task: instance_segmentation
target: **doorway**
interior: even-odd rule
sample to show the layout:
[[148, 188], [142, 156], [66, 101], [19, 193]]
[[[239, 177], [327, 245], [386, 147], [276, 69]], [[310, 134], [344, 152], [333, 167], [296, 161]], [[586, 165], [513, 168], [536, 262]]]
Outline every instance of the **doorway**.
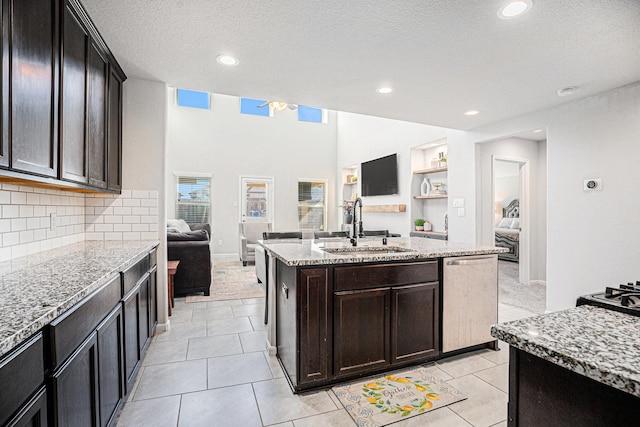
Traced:
[[240, 222], [264, 222], [273, 223], [274, 201], [273, 178], [269, 177], [256, 177], [240, 176], [240, 198], [241, 202], [240, 211]]

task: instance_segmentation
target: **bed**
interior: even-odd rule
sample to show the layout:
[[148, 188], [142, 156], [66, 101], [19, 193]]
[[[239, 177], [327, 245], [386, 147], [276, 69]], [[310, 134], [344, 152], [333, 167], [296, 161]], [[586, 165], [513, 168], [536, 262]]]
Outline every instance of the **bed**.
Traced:
[[520, 229], [519, 206], [519, 199], [514, 199], [510, 204], [503, 208], [503, 218], [495, 229], [495, 246], [502, 247], [509, 249], [509, 252], [499, 254], [498, 259], [503, 260], [517, 262], [519, 261], [519, 245]]

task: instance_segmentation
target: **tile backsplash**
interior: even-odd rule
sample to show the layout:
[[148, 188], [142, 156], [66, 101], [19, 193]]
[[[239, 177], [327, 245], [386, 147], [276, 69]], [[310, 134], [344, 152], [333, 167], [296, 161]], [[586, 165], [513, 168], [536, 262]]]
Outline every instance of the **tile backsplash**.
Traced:
[[4, 183], [0, 185], [0, 261], [7, 260], [86, 240], [141, 240], [158, 239], [158, 192], [142, 190], [123, 190], [121, 195], [85, 193], [49, 189]]

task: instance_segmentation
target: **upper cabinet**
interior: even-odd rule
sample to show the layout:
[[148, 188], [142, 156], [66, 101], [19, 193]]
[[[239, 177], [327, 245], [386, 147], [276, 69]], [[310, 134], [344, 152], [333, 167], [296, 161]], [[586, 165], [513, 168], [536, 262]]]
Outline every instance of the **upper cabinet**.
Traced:
[[3, 0], [2, 5], [3, 32], [2, 37], [3, 62], [2, 73], [2, 143], [0, 147], [0, 174], [10, 178], [72, 189], [119, 192], [121, 188], [121, 162], [122, 84], [126, 77], [117, 63], [84, 9], [77, 0]]

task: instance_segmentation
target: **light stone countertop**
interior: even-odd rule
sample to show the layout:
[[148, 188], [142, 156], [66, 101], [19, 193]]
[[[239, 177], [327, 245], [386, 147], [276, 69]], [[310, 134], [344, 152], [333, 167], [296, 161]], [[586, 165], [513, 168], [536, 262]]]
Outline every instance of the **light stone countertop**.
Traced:
[[138, 261], [143, 255], [158, 245], [159, 241], [121, 241], [115, 242], [87, 241], [0, 263], [0, 357], [6, 353], [49, 323], [58, 316], [105, 283], [109, 278]]
[[640, 398], [640, 322], [640, 318], [630, 315], [598, 307], [584, 305], [578, 307], [492, 326], [491, 335], [514, 347], [604, 384], [634, 395]]
[[[391, 237], [387, 238], [387, 246], [382, 245], [382, 237], [370, 237], [359, 239], [358, 244], [354, 249], [347, 238], [330, 239], [278, 240], [258, 241], [266, 250], [289, 266], [305, 266], [388, 261], [480, 255], [493, 254], [508, 252], [506, 248], [452, 242], [441, 240], [412, 237], [406, 238]], [[391, 250], [400, 250], [398, 252], [387, 253]]]

